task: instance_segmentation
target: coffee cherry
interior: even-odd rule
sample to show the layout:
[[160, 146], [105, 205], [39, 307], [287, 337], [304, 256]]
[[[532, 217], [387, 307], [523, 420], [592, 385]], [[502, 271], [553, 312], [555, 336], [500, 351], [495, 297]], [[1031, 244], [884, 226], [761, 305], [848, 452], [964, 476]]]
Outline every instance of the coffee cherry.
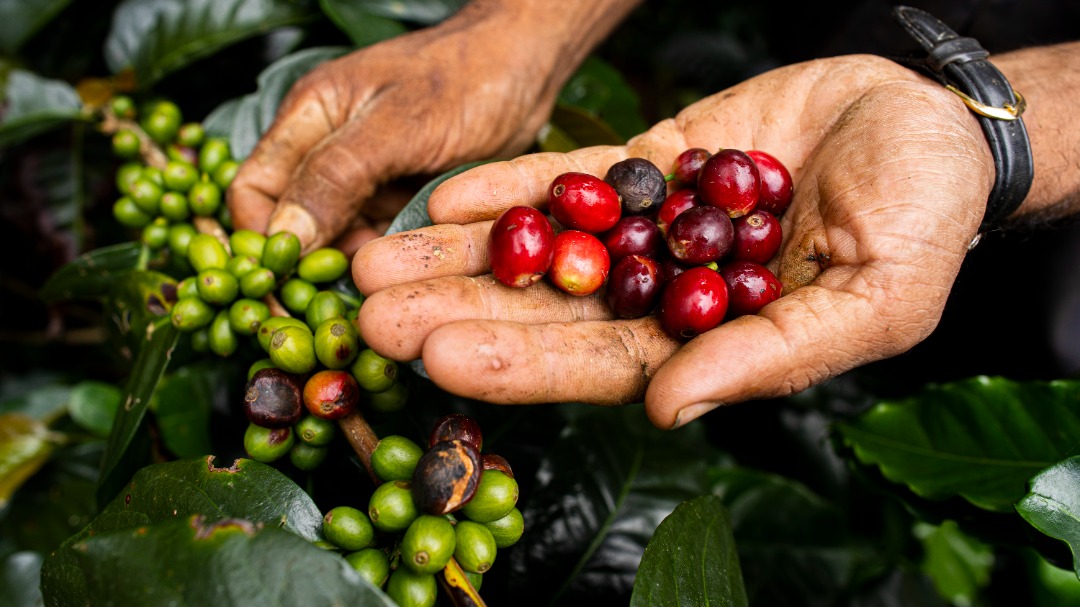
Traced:
[[297, 278], [286, 280], [282, 286], [279, 293], [282, 304], [291, 312], [298, 314], [304, 314], [312, 300], [319, 291], [317, 287], [311, 283]]
[[208, 327], [209, 345], [210, 351], [222, 357], [227, 357], [233, 354], [238, 347], [238, 339], [230, 324], [229, 315], [227, 310], [220, 310], [215, 316]]
[[621, 219], [608, 232], [604, 234], [602, 240], [610, 255], [610, 264], [615, 265], [623, 258], [629, 255], [657, 256], [664, 246], [663, 236], [657, 224], [652, 220], [643, 216], [629, 216]]
[[209, 352], [209, 339], [208, 330], [205, 328], [200, 328], [189, 332], [191, 348], [194, 352], [201, 353]]
[[328, 454], [328, 449], [324, 447], [315, 447], [302, 442], [296, 442], [291, 449], [289, 453], [290, 457], [290, 462], [298, 469], [304, 471], [310, 471], [319, 467], [325, 460]]
[[240, 335], [255, 335], [262, 322], [270, 317], [269, 307], [261, 301], [247, 298], [240, 298], [233, 302], [229, 309], [229, 321], [233, 331]]
[[268, 237], [264, 245], [261, 260], [261, 265], [271, 270], [279, 277], [284, 277], [294, 270], [300, 257], [301, 249], [301, 244], [297, 236], [291, 232], [281, 231]]
[[620, 196], [624, 215], [641, 215], [655, 212], [663, 202], [667, 194], [667, 185], [663, 172], [650, 161], [643, 158], [629, 158], [612, 165], [608, 170], [604, 180], [615, 188]]
[[622, 259], [612, 271], [608, 282], [607, 295], [608, 305], [616, 317], [628, 319], [643, 317], [654, 309], [665, 284], [664, 274], [659, 262], [652, 258], [639, 255], [632, 255]]
[[509, 547], [513, 545], [519, 540], [523, 533], [524, 529], [524, 521], [520, 510], [515, 507], [511, 511], [501, 518], [488, 522], [482, 523], [492, 534], [497, 547], [501, 549]]
[[392, 385], [389, 389], [376, 393], [368, 394], [368, 406], [374, 411], [382, 413], [393, 413], [402, 410], [408, 402], [409, 390], [408, 384], [399, 380]]
[[222, 201], [222, 193], [220, 188], [215, 183], [207, 181], [199, 181], [192, 185], [188, 192], [188, 200], [191, 211], [196, 215], [206, 217], [212, 216], [220, 210]]
[[297, 423], [294, 429], [298, 439], [306, 444], [317, 447], [324, 447], [329, 445], [336, 433], [337, 425], [332, 421], [323, 419], [309, 414], [303, 416], [301, 420]]
[[171, 221], [186, 221], [191, 215], [189, 204], [185, 195], [178, 192], [168, 191], [163, 194], [159, 202], [159, 212], [162, 216]]
[[267, 356], [267, 358], [258, 359], [249, 366], [247, 373], [247, 380], [250, 382], [259, 370], [269, 368], [274, 368], [271, 360]]
[[547, 275], [551, 283], [563, 292], [577, 296], [585, 296], [594, 293], [604, 285], [610, 269], [610, 260], [607, 249], [597, 237], [586, 232], [575, 230], [566, 230], [556, 236], [553, 244], [552, 261]]
[[140, 162], [134, 161], [129, 161], [120, 166], [117, 171], [115, 179], [117, 189], [123, 194], [128, 195], [134, 181], [141, 177], [143, 172], [143, 166]]
[[347, 306], [338, 294], [332, 291], [324, 290], [316, 293], [305, 310], [305, 319], [309, 327], [314, 331], [325, 321], [334, 318], [344, 318]]
[[463, 520], [458, 522], [454, 527], [456, 548], [455, 546], [454, 557], [463, 570], [477, 573], [484, 573], [490, 569], [496, 557], [497, 547], [492, 533], [483, 524], [472, 521]]
[[311, 252], [300, 259], [297, 268], [297, 273], [300, 278], [311, 283], [325, 283], [334, 281], [341, 277], [349, 267], [348, 259], [342, 251], [334, 248], [320, 248]]
[[131, 228], [142, 228], [150, 224], [153, 219], [153, 215], [144, 211], [128, 196], [123, 196], [114, 203], [113, 210], [113, 215], [117, 222], [126, 227]]
[[501, 472], [511, 478], [515, 477], [507, 459], [497, 454], [489, 453], [481, 455], [481, 464], [482, 470], [496, 470]]
[[696, 187], [700, 171], [711, 154], [707, 149], [701, 148], [692, 148], [682, 151], [676, 158], [672, 170], [672, 174], [676, 183], [679, 187], [686, 188]]
[[479, 425], [472, 417], [459, 413], [451, 413], [443, 416], [434, 423], [428, 439], [429, 448], [443, 441], [460, 440], [468, 443], [480, 451], [483, 445], [483, 437]]
[[181, 297], [173, 306], [170, 312], [171, 321], [174, 327], [183, 332], [189, 332], [207, 326], [212, 322], [215, 316], [215, 309], [199, 297]]
[[723, 211], [732, 219], [749, 213], [755, 206], [759, 198], [760, 184], [759, 172], [754, 160], [743, 151], [734, 149], [722, 149], [710, 157], [705, 163], [700, 172], [697, 188], [702, 201]]
[[568, 172], [557, 176], [551, 183], [548, 190], [549, 213], [566, 228], [592, 233], [598, 233], [609, 229], [619, 220], [622, 210], [619, 195], [611, 185], [592, 175], [578, 172]]
[[493, 470], [485, 470], [482, 474], [474, 496], [462, 509], [462, 514], [471, 520], [482, 523], [497, 520], [508, 514], [516, 505], [519, 494], [518, 484], [516, 480], [499, 471]]
[[699, 266], [688, 269], [669, 281], [662, 294], [658, 314], [662, 325], [669, 334], [677, 339], [688, 340], [717, 326], [723, 321], [728, 305], [728, 293], [726, 283], [719, 273], [711, 269]]
[[115, 95], [109, 101], [109, 108], [113, 114], [119, 118], [130, 120], [136, 118], [136, 107], [132, 98], [125, 95]]
[[269, 353], [273, 333], [278, 329], [285, 326], [292, 326], [307, 329], [307, 325], [298, 319], [286, 316], [274, 316], [264, 320], [256, 334], [259, 345], [265, 352]]
[[424, 454], [423, 449], [409, 438], [398, 435], [389, 435], [380, 439], [372, 453], [371, 458], [372, 468], [378, 478], [385, 482], [399, 480], [403, 481], [412, 479], [418, 463]]
[[135, 180], [130, 186], [129, 196], [136, 205], [147, 214], [154, 215], [158, 213], [160, 206], [160, 202], [163, 192], [162, 187], [144, 175]]
[[347, 506], [339, 506], [330, 510], [324, 515], [322, 529], [324, 537], [336, 546], [349, 551], [358, 551], [373, 545], [375, 538], [374, 529], [367, 515], [358, 509]]
[[748, 314], [755, 314], [766, 305], [779, 298], [782, 292], [782, 285], [772, 272], [762, 265], [751, 261], [734, 261], [721, 266], [720, 273], [728, 287], [729, 299], [727, 315], [730, 318]]
[[709, 206], [698, 206], [684, 211], [671, 224], [666, 237], [666, 242], [673, 257], [684, 263], [697, 265], [715, 261], [727, 255], [731, 248], [734, 236], [734, 228], [728, 216], [717, 208]]
[[[172, 253], [182, 258], [186, 259], [189, 244], [191, 240], [197, 233], [193, 226], [187, 223], [176, 223], [168, 227], [168, 246]], [[195, 287], [197, 290], [197, 284], [193, 283]]]
[[[337, 370], [324, 370], [316, 373], [306, 382], [303, 392], [303, 399], [309, 413], [323, 419], [335, 420], [354, 412], [359, 401], [359, 389], [354, 378], [348, 372]], [[288, 326], [278, 331], [288, 331]]]
[[237, 161], [230, 159], [223, 162], [215, 169], [211, 175], [212, 181], [223, 190], [228, 189], [238, 172], [240, 165]]
[[181, 125], [177, 132], [176, 139], [177, 143], [183, 146], [191, 148], [198, 148], [204, 142], [205, 136], [205, 131], [203, 126], [198, 123], [192, 122]]
[[261, 261], [266, 240], [266, 237], [259, 233], [252, 230], [242, 230], [235, 230], [229, 237], [230, 247], [234, 255], [239, 256], [249, 256]]
[[400, 544], [401, 562], [415, 573], [433, 574], [443, 569], [453, 555], [457, 543], [453, 524], [445, 517], [422, 514], [415, 519], [406, 530]]
[[190, 298], [199, 298], [196, 276], [188, 276], [177, 283], [177, 299]]
[[281, 428], [293, 426], [300, 420], [303, 412], [303, 400], [301, 382], [296, 376], [272, 367], [267, 367], [256, 372], [246, 386], [243, 407], [244, 414], [250, 422], [266, 428]]
[[[360, 345], [358, 335], [354, 325], [350, 322], [342, 318], [332, 318], [320, 323], [315, 332], [315, 349], [317, 358], [322, 365], [329, 369], [342, 369], [348, 366], [356, 360]], [[363, 382], [359, 383], [363, 388]]]
[[306, 326], [284, 326], [277, 329], [270, 338], [268, 354], [276, 366], [287, 372], [298, 374], [305, 374], [313, 370], [318, 365], [314, 350], [314, 336], [310, 329]]
[[198, 167], [203, 173], [212, 174], [222, 163], [231, 158], [231, 154], [227, 140], [222, 138], [210, 138], [205, 141], [200, 149], [198, 163]]
[[119, 158], [130, 159], [135, 158], [140, 153], [140, 141], [138, 136], [133, 130], [127, 129], [122, 129], [113, 134], [111, 141], [113, 151]]
[[261, 299], [272, 292], [276, 285], [276, 278], [271, 270], [264, 268], [258, 267], [249, 271], [242, 276], [239, 281], [240, 291], [244, 297], [252, 299]]
[[177, 161], [173, 160], [168, 162], [162, 174], [165, 187], [175, 192], [186, 193], [195, 185], [199, 177], [197, 169], [193, 166], [185, 162]]
[[172, 140], [179, 129], [181, 116], [178, 108], [170, 102], [162, 102], [140, 121], [140, 125], [147, 134], [157, 143], [164, 144]]
[[199, 272], [197, 276], [197, 284], [199, 295], [203, 300], [211, 304], [220, 305], [231, 303], [237, 296], [239, 292], [239, 283], [233, 275], [224, 269], [211, 267]]
[[671, 193], [666, 197], [657, 214], [656, 220], [656, 224], [662, 235], [666, 236], [670, 225], [679, 214], [693, 207], [701, 204], [696, 188], [685, 188]]
[[243, 443], [245, 451], [251, 459], [264, 463], [271, 463], [287, 454], [295, 443], [295, 438], [291, 428], [267, 428], [254, 424], [249, 424], [245, 432]]
[[387, 594], [398, 607], [434, 607], [438, 597], [438, 584], [433, 574], [419, 574], [406, 567], [399, 567], [392, 572], [387, 582], [386, 589]]
[[385, 482], [375, 489], [369, 501], [368, 513], [373, 525], [379, 530], [388, 533], [394, 533], [406, 530], [419, 515], [411, 490], [411, 483], [403, 480]]
[[195, 272], [201, 272], [208, 269], [216, 268], [224, 270], [230, 257], [223, 244], [210, 234], [198, 234], [191, 239], [188, 249], [188, 260]]
[[748, 150], [747, 155], [754, 160], [759, 172], [760, 184], [760, 193], [757, 208], [767, 211], [778, 217], [783, 215], [791, 202], [793, 194], [793, 184], [791, 176], [787, 168], [775, 157], [765, 152], [758, 150]]
[[198, 163], [198, 151], [191, 147], [173, 143], [167, 145], [165, 149], [166, 156], [170, 160], [194, 166]]
[[551, 266], [555, 236], [553, 228], [545, 216], [535, 209], [525, 206], [515, 206], [503, 212], [492, 225], [489, 238], [489, 256], [491, 268], [495, 278], [505, 285], [517, 288], [527, 287], [541, 279]]
[[167, 220], [159, 216], [148, 225], [144, 227], [141, 237], [141, 242], [152, 250], [157, 250], [162, 248], [167, 244], [168, 238], [168, 227]]
[[384, 551], [376, 548], [367, 548], [362, 550], [347, 554], [344, 558], [359, 575], [377, 588], [381, 588], [387, 581], [390, 575], [390, 560]]
[[422, 456], [417, 464], [412, 480], [412, 489], [417, 506], [421, 511], [429, 514], [440, 515], [458, 510], [473, 498], [480, 481], [482, 471], [479, 452], [472, 444], [456, 439], [438, 443], [433, 446]]
[[731, 251], [731, 259], [749, 261], [764, 264], [771, 260], [777, 253], [782, 243], [782, 232], [779, 220], [771, 213], [760, 208], [733, 220], [734, 233], [733, 244]]
[[234, 256], [226, 264], [226, 271], [233, 275], [238, 280], [246, 273], [258, 267], [258, 259], [248, 256]]

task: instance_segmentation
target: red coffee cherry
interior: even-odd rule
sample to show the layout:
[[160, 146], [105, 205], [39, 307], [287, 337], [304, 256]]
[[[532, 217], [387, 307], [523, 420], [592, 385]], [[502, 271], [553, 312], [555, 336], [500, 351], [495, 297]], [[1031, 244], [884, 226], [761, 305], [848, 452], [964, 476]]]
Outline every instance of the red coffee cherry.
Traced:
[[782, 242], [782, 230], [779, 220], [770, 212], [760, 209], [756, 209], [750, 213], [732, 220], [734, 231], [734, 240], [730, 256], [734, 260], [744, 260], [764, 264], [771, 260], [779, 250]]
[[656, 223], [647, 217], [643, 216], [628, 216], [620, 219], [608, 232], [604, 234], [602, 240], [608, 251], [613, 265], [623, 258], [629, 255], [637, 255], [656, 256], [664, 246], [663, 237]]
[[674, 191], [666, 197], [659, 210], [656, 219], [656, 223], [662, 234], [666, 236], [668, 230], [671, 224], [678, 215], [692, 207], [701, 205], [702, 203], [696, 189], [692, 188], [687, 188]]
[[592, 175], [576, 172], [569, 172], [557, 176], [549, 186], [548, 197], [550, 214], [566, 228], [592, 233], [598, 233], [610, 229], [620, 218], [622, 209], [618, 193], [611, 185]]
[[760, 185], [760, 190], [757, 208], [765, 210], [778, 217], [782, 216], [790, 204], [793, 196], [793, 185], [790, 173], [786, 167], [775, 157], [765, 152], [758, 150], [750, 150], [746, 152], [754, 161], [759, 171]]
[[751, 261], [734, 261], [720, 267], [720, 273], [728, 287], [729, 299], [727, 317], [732, 318], [748, 314], [755, 314], [766, 305], [779, 298], [782, 293], [782, 285], [772, 272], [762, 265]]
[[728, 288], [723, 278], [718, 272], [706, 267], [698, 266], [688, 269], [674, 278], [664, 289], [661, 299], [658, 313], [662, 326], [672, 337], [685, 341], [714, 328], [723, 321], [728, 308]]
[[541, 279], [551, 265], [555, 236], [554, 231], [546, 216], [536, 209], [525, 206], [515, 206], [503, 212], [492, 226], [489, 238], [489, 259], [492, 271], [496, 279], [508, 286], [518, 288], [527, 287]]
[[677, 156], [673, 166], [672, 173], [676, 183], [680, 187], [695, 187], [697, 183], [700, 171], [706, 160], [711, 156], [711, 152], [703, 148], [690, 148], [682, 152]]
[[577, 296], [584, 296], [593, 293], [602, 287], [607, 279], [610, 268], [610, 261], [607, 249], [599, 239], [591, 234], [576, 230], [566, 230], [555, 237], [552, 260], [548, 275], [550, 282], [564, 292]]
[[323, 419], [335, 420], [345, 416], [354, 411], [359, 402], [360, 389], [358, 383], [348, 370], [324, 370], [316, 373], [309, 378], [304, 387], [303, 396], [304, 403], [310, 414]]
[[609, 278], [607, 290], [607, 303], [616, 317], [629, 319], [642, 317], [648, 314], [654, 309], [665, 284], [663, 269], [654, 258], [640, 255], [630, 255], [619, 261], [612, 270]]
[[758, 202], [760, 187], [760, 179], [757, 166], [752, 158], [743, 151], [735, 149], [722, 149], [710, 157], [701, 169], [697, 186], [699, 194], [705, 203], [722, 210], [732, 218], [744, 215], [751, 211]]
[[669, 229], [666, 239], [669, 251], [678, 260], [686, 264], [699, 265], [718, 260], [726, 255], [730, 251], [734, 236], [734, 230], [731, 220], [723, 211], [711, 206], [698, 206], [685, 211], [674, 220]]

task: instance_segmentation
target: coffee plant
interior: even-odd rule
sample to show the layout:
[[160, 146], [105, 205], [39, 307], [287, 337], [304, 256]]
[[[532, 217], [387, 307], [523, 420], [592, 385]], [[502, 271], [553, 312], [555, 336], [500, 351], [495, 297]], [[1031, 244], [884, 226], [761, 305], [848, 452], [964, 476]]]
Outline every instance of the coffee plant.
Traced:
[[[45, 0], [0, 2], [0, 194], [5, 228], [0, 304], [0, 604], [7, 605], [700, 605], [1080, 605], [1080, 384], [1051, 366], [1023, 367], [1037, 356], [954, 357], [948, 328], [986, 300], [967, 301], [963, 284], [936, 335], [901, 359], [866, 366], [796, 396], [728, 407], [674, 432], [651, 427], [640, 404], [599, 409], [574, 403], [502, 408], [449, 395], [427, 379], [422, 364], [390, 361], [366, 346], [353, 321], [364, 300], [351, 281], [348, 257], [332, 246], [302, 254], [296, 235], [233, 229], [225, 202], [228, 186], [295, 81], [324, 60], [443, 20], [464, 0]], [[777, 252], [786, 183], [775, 181], [776, 197], [736, 209], [698, 204], [688, 185], [714, 189], [697, 175], [708, 162], [746, 162], [774, 172], [768, 152], [690, 149], [659, 170], [632, 160], [603, 175], [566, 174], [552, 184], [552, 213], [581, 237], [559, 248], [559, 257], [583, 257], [586, 245], [611, 257], [602, 278], [585, 285], [559, 263], [549, 279], [578, 296], [615, 283], [608, 303], [620, 317], [652, 313], [657, 293], [633, 291], [640, 277], [668, 273], [647, 252], [662, 247], [698, 274], [729, 264], [727, 284], [772, 278], [756, 270]], [[693, 100], [784, 59], [774, 17], [753, 3], [734, 3], [708, 16], [659, 4], [641, 7], [569, 80], [533, 149], [562, 152], [589, 145], [618, 144]], [[474, 163], [407, 184], [415, 194], [389, 227], [391, 233], [431, 225], [425, 207], [433, 187]], [[698, 234], [726, 222], [724, 253], [679, 249], [678, 234]], [[1023, 330], [1022, 313], [996, 323], [1003, 344]], [[533, 260], [516, 259], [506, 275], [536, 281]], [[729, 314], [753, 313], [763, 303], [744, 293]], [[970, 257], [995, 261], [992, 238]], [[990, 296], [1000, 302], [1001, 263], [994, 270]], [[725, 44], [686, 44], [702, 31]]]

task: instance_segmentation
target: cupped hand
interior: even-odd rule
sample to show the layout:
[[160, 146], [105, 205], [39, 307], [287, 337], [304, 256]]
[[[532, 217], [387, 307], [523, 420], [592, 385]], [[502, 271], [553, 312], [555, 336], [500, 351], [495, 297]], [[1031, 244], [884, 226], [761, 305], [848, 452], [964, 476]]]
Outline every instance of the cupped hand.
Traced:
[[[497, 403], [583, 402], [612, 405], [644, 400], [649, 418], [660, 428], [677, 427], [722, 404], [791, 394], [868, 362], [902, 353], [927, 337], [936, 326], [957, 273], [981, 219], [994, 174], [990, 152], [973, 117], [953, 94], [893, 62], [871, 56], [848, 56], [794, 65], [771, 71], [697, 103], [621, 147], [586, 148], [569, 154], [536, 154], [476, 168], [445, 182], [432, 195], [428, 209], [437, 226], [376, 239], [359, 250], [353, 263], [354, 279], [367, 298], [358, 321], [365, 341], [378, 352], [403, 361], [421, 357], [432, 380], [452, 393]], [[784, 295], [755, 314], [731, 320], [684, 344], [666, 336], [655, 317], [615, 321], [600, 294], [581, 298], [566, 295], [542, 283], [522, 290], [502, 286], [487, 274], [486, 242], [491, 220], [506, 208], [520, 203], [545, 208], [546, 186], [559, 173], [574, 170], [602, 176], [610, 165], [629, 156], [646, 157], [666, 171], [678, 153], [689, 147], [759, 149], [774, 154], [791, 169], [795, 184], [794, 200], [782, 219], [785, 242], [773, 266], [784, 285]]]

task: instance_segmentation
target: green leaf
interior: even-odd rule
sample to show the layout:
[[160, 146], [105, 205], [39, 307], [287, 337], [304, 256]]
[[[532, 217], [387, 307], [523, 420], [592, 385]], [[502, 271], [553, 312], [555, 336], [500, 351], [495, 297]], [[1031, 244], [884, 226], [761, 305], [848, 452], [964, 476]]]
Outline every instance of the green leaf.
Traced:
[[541, 151], [566, 153], [579, 148], [600, 145], [622, 145], [626, 141], [600, 118], [596, 115], [586, 110], [572, 106], [559, 105], [554, 110], [549, 123], [538, 134], [538, 144]]
[[137, 351], [150, 325], [167, 316], [175, 299], [177, 281], [173, 277], [156, 271], [134, 270], [121, 275], [109, 285], [107, 300], [109, 316], [120, 335], [128, 338], [133, 350]]
[[1030, 481], [1030, 490], [1016, 505], [1017, 512], [1029, 523], [1045, 535], [1061, 540], [1067, 544], [1072, 552], [1074, 569], [1080, 578], [1080, 456], [1074, 456], [1049, 467], [1033, 477]]
[[565, 107], [574, 107], [598, 118], [611, 127], [624, 141], [646, 130], [648, 126], [640, 111], [639, 100], [633, 88], [625, 81], [620, 73], [609, 64], [596, 56], [591, 56], [585, 61], [574, 75], [569, 79], [560, 92], [558, 99], [559, 105]]
[[19, 377], [7, 377], [0, 388], [0, 414], [9, 413], [19, 413], [49, 424], [66, 413], [71, 390], [70, 386], [64, 384], [64, 380], [56, 375], [46, 373], [44, 374], [30, 374]]
[[0, 511], [6, 508], [14, 492], [47, 461], [58, 439], [41, 421], [21, 414], [10, 413], [0, 415]]
[[231, 151], [234, 158], [243, 159], [248, 156], [264, 133], [268, 130], [276, 117], [279, 104], [294, 83], [317, 65], [345, 54], [349, 49], [342, 47], [317, 47], [303, 50], [283, 57], [262, 71], [257, 79], [257, 88], [255, 92], [227, 102], [216, 109], [205, 119], [204, 125], [209, 135], [229, 138]]
[[155, 397], [155, 417], [162, 439], [169, 451], [178, 457], [195, 457], [213, 452], [210, 437], [210, 418], [215, 402], [219, 402], [224, 408], [228, 408], [229, 402], [220, 402], [226, 399], [228, 381], [234, 379], [224, 366], [217, 362], [206, 362], [182, 366], [173, 373], [166, 376], [159, 385]]
[[42, 604], [42, 597], [39, 589], [40, 569], [44, 558], [39, 552], [23, 551], [10, 554], [0, 562], [0, 604], [10, 607], [34, 607]]
[[939, 594], [956, 605], [973, 605], [989, 582], [994, 560], [993, 548], [964, 534], [955, 521], [945, 521], [939, 526], [919, 522], [914, 529], [914, 535], [922, 542], [924, 550], [922, 569], [932, 579]]
[[134, 439], [140, 431], [146, 411], [157, 385], [167, 366], [180, 335], [169, 318], [165, 317], [147, 327], [124, 390], [123, 405], [118, 411], [109, 435], [102, 463], [98, 494], [99, 503], [103, 503], [117, 493], [141, 464], [144, 455], [131, 448]]
[[702, 496], [679, 505], [658, 527], [643, 554], [630, 603], [631, 607], [695, 607], [703, 605], [729, 606], [736, 607], [749, 605], [742, 579], [738, 555], [730, 524], [720, 499], [714, 496]]
[[288, 25], [300, 23], [309, 17], [302, 4], [285, 0], [126, 0], [114, 11], [112, 25], [105, 44], [105, 58], [114, 74], [129, 69], [133, 70], [138, 84], [145, 88], [169, 74], [217, 51], [242, 40]]
[[141, 244], [133, 242], [126, 242], [97, 249], [84, 254], [58, 269], [45, 283], [39, 291], [39, 296], [47, 303], [73, 299], [89, 299], [106, 297], [119, 275], [135, 268], [140, 260]]
[[433, 191], [445, 181], [457, 175], [465, 172], [477, 166], [491, 162], [491, 160], [466, 163], [450, 170], [436, 177], [423, 186], [402, 209], [395, 217], [386, 231], [387, 235], [431, 226], [432, 222], [427, 211], [428, 201]]
[[97, 381], [83, 381], [72, 388], [68, 408], [69, 415], [81, 427], [100, 437], [108, 436], [122, 398], [122, 394], [119, 388], [114, 385]]
[[77, 562], [78, 546], [88, 538], [110, 532], [123, 530], [201, 515], [209, 522], [237, 518], [284, 529], [310, 542], [321, 538], [321, 512], [308, 495], [298, 486], [271, 466], [244, 459], [236, 460], [229, 468], [215, 467], [213, 455], [148, 466], [138, 471], [118, 494], [86, 528], [70, 538], [47, 559], [42, 571], [42, 588], [54, 604], [86, 604], [87, 585]]
[[28, 2], [24, 0], [0, 0], [0, 54], [13, 55], [46, 24], [50, 22], [57, 14], [70, 4], [71, 0], [38, 0], [34, 2]]
[[393, 19], [378, 16], [364, 9], [361, 3], [349, 0], [320, 0], [320, 5], [324, 12], [350, 39], [356, 47], [362, 47], [403, 34], [407, 31], [407, 27], [398, 21]]
[[63, 81], [47, 79], [25, 70], [13, 69], [8, 74], [1, 98], [4, 104], [0, 117], [0, 147], [7, 147], [52, 129], [82, 118], [82, 104], [74, 88]]
[[1026, 482], [1035, 473], [1068, 456], [1080, 452], [1080, 381], [1020, 382], [983, 376], [946, 384], [928, 386], [919, 394], [906, 400], [881, 402], [853, 420], [838, 425], [839, 434], [862, 464], [878, 466], [885, 477], [895, 483], [904, 483], [916, 494], [929, 499], [944, 499], [959, 495], [978, 507], [997, 512], [1011, 512], [1014, 503], [1024, 495]]
[[467, 3], [467, 0], [355, 0], [355, 4], [362, 10], [370, 14], [390, 19], [412, 22], [423, 25], [432, 25], [442, 21], [450, 16]]

